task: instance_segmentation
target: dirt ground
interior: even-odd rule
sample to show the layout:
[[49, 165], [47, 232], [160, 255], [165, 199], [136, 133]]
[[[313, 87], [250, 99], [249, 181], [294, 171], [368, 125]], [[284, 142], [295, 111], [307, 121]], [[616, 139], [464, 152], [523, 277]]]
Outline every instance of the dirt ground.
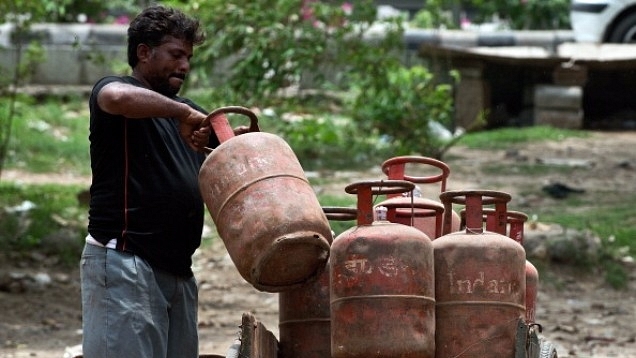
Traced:
[[[480, 152], [459, 146], [452, 148], [446, 160], [450, 167], [449, 189], [483, 188], [508, 192], [514, 197], [510, 204], [530, 211], [534, 205], [549, 205], [549, 200], [531, 191], [550, 181], [564, 182], [592, 193], [602, 188], [604, 192], [613, 192], [619, 199], [621, 194], [636, 191], [636, 132], [596, 132], [588, 139], [569, 138], [558, 142], [519, 146], [505, 151]], [[636, 266], [628, 266], [630, 281], [627, 289], [618, 291], [610, 288], [600, 275], [580, 272], [570, 266], [544, 265], [539, 286], [536, 319], [543, 327], [543, 336], [555, 344], [559, 357], [636, 357]], [[77, 269], [60, 269], [45, 258], [35, 254], [31, 259], [15, 262], [9, 255], [0, 253], [0, 277], [8, 273], [47, 272], [54, 282], [41, 289], [17, 293], [0, 292], [0, 358], [26, 357], [49, 358], [72, 357], [73, 348], [81, 343], [81, 329], [79, 279]], [[196, 255], [194, 268], [200, 287], [200, 352], [224, 355], [227, 349], [238, 336], [242, 313], [250, 312], [278, 336], [278, 294], [258, 292], [240, 277], [221, 242], [208, 243]], [[504, 165], [521, 160], [566, 160], [570, 163], [585, 165], [585, 175], [569, 175], [567, 171], [548, 173], [539, 183], [535, 177], [514, 176], [498, 177], [497, 173], [481, 172], [483, 168], [494, 163]], [[375, 175], [381, 179], [381, 172], [364, 173], [364, 178], [359, 178], [360, 173], [341, 173], [336, 182], [316, 189], [342, 191], [346, 184]], [[42, 178], [9, 172], [2, 179], [51, 180], [51, 175]]]

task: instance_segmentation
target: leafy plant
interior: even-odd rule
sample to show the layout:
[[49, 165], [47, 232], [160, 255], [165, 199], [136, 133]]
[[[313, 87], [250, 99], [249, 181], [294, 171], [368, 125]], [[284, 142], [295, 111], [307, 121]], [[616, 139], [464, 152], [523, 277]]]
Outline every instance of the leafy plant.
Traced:
[[[376, 9], [372, 0], [356, 1], [351, 9], [350, 3], [291, 0], [276, 0], [265, 3], [246, 0], [238, 0], [230, 2], [218, 0], [189, 1], [186, 5], [178, 1], [167, 1], [166, 3], [181, 7], [190, 13], [196, 13], [206, 28], [208, 39], [199, 49], [195, 57], [193, 78], [199, 85], [225, 87], [236, 93], [241, 102], [250, 105], [262, 102], [278, 94], [281, 89], [307, 82], [312, 82], [315, 89], [327, 83], [334, 85], [346, 83], [340, 76], [353, 67], [350, 62], [360, 63], [359, 59], [369, 57], [371, 48], [385, 56], [392, 48], [383, 47], [375, 49], [378, 45], [365, 43], [365, 36], [375, 20]], [[393, 41], [381, 43], [385, 45], [397, 43]], [[336, 73], [335, 78], [330, 78], [329, 73]], [[394, 28], [387, 28], [390, 33]]]
[[532, 29], [536, 30], [555, 29], [562, 29], [569, 28], [569, 12], [570, 0], [553, 0], [549, 1], [541, 0], [472, 0], [467, 2], [469, 6], [476, 10], [478, 17], [482, 20], [486, 19], [495, 15], [508, 22], [509, 26], [513, 29]]
[[45, 172], [62, 171], [79, 174], [85, 174], [89, 172], [88, 155], [88, 109], [86, 105], [87, 98], [79, 96], [67, 98], [55, 97], [46, 98], [39, 102], [21, 95], [13, 104], [9, 99], [0, 99], [0, 112], [5, 112], [9, 106], [14, 105], [15, 119], [13, 129], [13, 138], [8, 145], [6, 155], [6, 165], [10, 168], [16, 168], [33, 172]]
[[458, 28], [459, 24], [454, 21], [452, 13], [457, 4], [457, 1], [439, 0], [427, 0], [421, 10], [417, 12], [411, 22], [412, 26], [420, 28]]
[[28, 42], [26, 48], [22, 38], [27, 38], [27, 34], [30, 28], [31, 20], [39, 18], [42, 14], [42, 10], [39, 6], [40, 2], [28, 0], [18, 0], [18, 1], [6, 3], [0, 3], [0, 13], [4, 14], [5, 20], [12, 24], [13, 30], [11, 38], [15, 44], [15, 51], [14, 67], [10, 69], [1, 68], [2, 72], [8, 72], [8, 81], [0, 81], [0, 93], [8, 99], [6, 109], [6, 111], [0, 112], [0, 177], [1, 177], [12, 133], [12, 129], [15, 112], [15, 106], [18, 99], [18, 86], [22, 84], [33, 72], [34, 65], [43, 60], [43, 50], [35, 40]]
[[569, 12], [570, 0], [555, 0], [551, 1], [539, 0], [427, 0], [420, 11], [416, 15], [412, 22], [414, 26], [425, 28], [459, 28], [462, 21], [466, 19], [475, 23], [481, 23], [490, 22], [496, 19], [506, 26], [512, 29], [541, 30], [570, 29]]
[[277, 131], [290, 145], [298, 157], [304, 169], [309, 170], [320, 170], [326, 168], [332, 170], [368, 168], [371, 164], [380, 161], [391, 153], [392, 147], [375, 136], [360, 136], [357, 125], [348, 118], [322, 114], [322, 115], [308, 116], [289, 121], [273, 120], [279, 123]]
[[[50, 250], [61, 258], [63, 262], [76, 263], [85, 236], [86, 218], [86, 210], [78, 205], [77, 195], [84, 189], [78, 186], [53, 184], [43, 185], [21, 185], [10, 183], [0, 184], [0, 207], [4, 208], [0, 213], [0, 245], [5, 249], [10, 249], [18, 251], [29, 251], [33, 249]], [[46, 238], [57, 232], [64, 233], [66, 245], [61, 245], [53, 239], [48, 242]]]
[[385, 141], [391, 142], [396, 155], [416, 154], [438, 158], [442, 157], [448, 141], [437, 135], [433, 128], [434, 124], [440, 124], [445, 127], [450, 127], [452, 122], [452, 87], [448, 84], [437, 83], [432, 73], [422, 66], [407, 68], [389, 62], [366, 76], [359, 75], [355, 80], [357, 94], [352, 107], [351, 117], [365, 130], [385, 137]]
[[96, 0], [13, 0], [0, 2], [0, 9], [2, 13], [10, 16], [17, 15], [28, 18], [32, 22], [65, 23], [82, 22], [81, 20], [99, 23], [112, 22], [116, 21], [117, 15], [129, 16], [150, 3], [148, 0], [112, 0], [107, 2]]
[[[357, 142], [348, 139], [349, 145], [359, 145], [363, 148], [369, 147], [362, 138], [382, 138], [375, 143], [387, 144], [395, 154], [415, 153], [440, 157], [449, 144], [435, 133], [434, 125], [450, 127], [452, 112], [452, 85], [438, 82], [424, 66], [404, 67], [400, 56], [404, 51], [402, 19], [398, 17], [381, 21], [376, 20], [375, 2], [366, 0], [353, 3], [353, 9], [347, 3], [291, 0], [278, 0], [268, 3], [267, 7], [275, 7], [277, 11], [265, 11], [263, 2], [239, 1], [200, 0], [188, 3], [186, 11], [197, 11], [206, 27], [210, 39], [198, 50], [194, 67], [199, 69], [198, 79], [211, 78], [219, 80], [212, 71], [217, 65], [226, 68], [215, 72], [223, 75], [221, 89], [233, 100], [248, 106], [266, 106], [284, 90], [301, 87], [308, 81], [316, 91], [339, 90], [353, 93], [353, 100], [344, 102], [343, 114], [354, 119], [356, 130], [349, 131], [346, 126], [329, 123], [332, 119], [321, 117], [288, 124], [283, 130], [286, 137], [296, 144], [295, 148], [317, 162], [328, 157], [331, 164], [343, 155], [333, 155], [340, 149], [336, 142], [343, 143], [342, 135], [346, 138], [356, 138]], [[316, 144], [318, 140], [324, 140], [322, 147]], [[364, 134], [351, 137], [349, 133]], [[339, 139], [337, 131], [344, 131]]]

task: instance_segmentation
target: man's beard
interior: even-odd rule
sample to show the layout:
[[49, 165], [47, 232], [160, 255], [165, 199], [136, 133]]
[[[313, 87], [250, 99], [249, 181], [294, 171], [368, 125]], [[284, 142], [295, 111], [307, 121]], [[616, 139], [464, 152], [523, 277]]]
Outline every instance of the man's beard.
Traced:
[[155, 86], [155, 90], [160, 93], [168, 97], [172, 97], [176, 96], [180, 89], [181, 88], [176, 88], [172, 86], [166, 81], [164, 81]]
[[177, 74], [171, 74], [169, 78], [163, 79], [155, 78], [152, 84], [153, 88], [156, 92], [160, 93], [168, 97], [173, 97], [177, 95], [181, 88], [181, 86], [175, 87], [170, 84], [170, 77], [177, 77], [185, 81], [185, 75]]

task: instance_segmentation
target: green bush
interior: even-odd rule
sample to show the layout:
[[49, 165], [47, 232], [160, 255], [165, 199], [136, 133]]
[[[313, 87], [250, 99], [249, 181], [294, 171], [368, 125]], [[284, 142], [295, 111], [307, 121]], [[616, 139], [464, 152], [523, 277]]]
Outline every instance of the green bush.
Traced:
[[5, 20], [13, 21], [9, 17], [19, 14], [33, 22], [71, 23], [76, 22], [83, 16], [88, 21], [102, 23], [111, 23], [115, 21], [115, 17], [119, 14], [130, 16], [138, 11], [143, 1], [127, 0], [113, 0], [109, 1], [91, 0], [14, 0], [6, 1], [0, 1], [0, 12], [5, 15]]
[[412, 26], [420, 28], [446, 28], [455, 29], [460, 26], [454, 21], [452, 12], [455, 5], [456, 1], [440, 0], [427, 0], [421, 10], [417, 12], [411, 22]]
[[298, 157], [305, 170], [319, 170], [328, 168], [330, 170], [343, 170], [366, 169], [374, 165], [393, 153], [389, 143], [383, 142], [376, 136], [360, 136], [358, 128], [349, 118], [330, 115], [317, 115], [290, 121], [285, 121], [279, 125], [278, 132], [288, 143]]
[[[7, 148], [6, 163], [6, 168], [20, 169], [35, 172], [57, 172], [62, 171], [80, 174], [89, 173], [88, 128], [89, 123], [88, 116], [87, 99], [79, 95], [66, 98], [54, 97], [46, 98], [39, 102], [27, 97], [21, 97], [13, 104], [15, 111], [15, 118], [13, 122], [12, 137]], [[9, 100], [0, 97], [0, 113], [7, 113], [11, 104]]]
[[440, 158], [449, 139], [440, 138], [432, 126], [436, 123], [448, 128], [452, 125], [453, 102], [451, 85], [436, 82], [432, 73], [422, 66], [407, 68], [400, 66], [387, 66], [375, 74], [368, 76], [359, 76], [355, 82], [357, 87], [355, 99], [351, 108], [351, 116], [363, 130], [382, 136], [393, 146], [395, 155], [407, 155], [414, 154]]
[[472, 23], [478, 24], [491, 22], [496, 18], [508, 27], [514, 30], [554, 30], [570, 28], [569, 13], [570, 0], [447, 0], [427, 0], [424, 5], [411, 22], [413, 26], [424, 28], [448, 28], [455, 29], [460, 27], [460, 22], [463, 16], [469, 16]]
[[476, 9], [478, 14], [483, 21], [495, 15], [508, 22], [511, 29], [527, 29], [538, 30], [565, 29], [569, 29], [569, 14], [570, 0], [526, 0], [522, 1], [518, 0], [473, 0], [468, 3]]
[[46, 253], [58, 255], [62, 263], [69, 264], [77, 262], [86, 233], [87, 209], [78, 204], [78, 194], [87, 189], [74, 185], [55, 184], [37, 185], [21, 185], [13, 183], [0, 183], [0, 208], [5, 209], [0, 212], [0, 247], [7, 251], [12, 250], [19, 252], [29, 252], [35, 249]]
[[303, 8], [303, 0], [276, 0], [265, 3], [248, 0], [227, 1], [209, 0], [184, 3], [174, 0], [166, 3], [183, 8], [186, 12], [196, 14], [205, 26], [208, 39], [199, 49], [194, 59], [195, 72], [192, 77], [202, 86], [224, 87], [235, 93], [238, 100], [248, 105], [258, 104], [277, 94], [279, 90], [299, 83], [304, 77], [311, 76], [308, 80], [320, 86], [328, 80], [324, 69], [338, 69], [349, 62], [352, 54], [360, 58], [365, 53], [346, 51], [353, 46], [360, 51], [363, 35], [375, 19], [375, 6], [371, 0], [358, 1], [351, 12], [340, 2], [310, 2]]

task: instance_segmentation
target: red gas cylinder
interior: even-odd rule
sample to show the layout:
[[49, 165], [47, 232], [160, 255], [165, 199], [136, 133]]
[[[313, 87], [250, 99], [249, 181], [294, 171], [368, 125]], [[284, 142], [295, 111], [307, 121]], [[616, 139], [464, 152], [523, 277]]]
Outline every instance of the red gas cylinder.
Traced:
[[[313, 280], [298, 288], [279, 293], [279, 358], [329, 358], [331, 354], [330, 298], [329, 271], [327, 267], [317, 280]], [[352, 221], [357, 219], [357, 212], [356, 208], [332, 207], [322, 207], [329, 221]]]
[[[535, 322], [536, 304], [538, 292], [539, 276], [538, 270], [536, 268], [530, 261], [526, 260], [526, 296], [525, 300], [526, 310], [526, 323], [530, 324]], [[523, 246], [524, 230], [524, 226], [529, 216], [521, 212], [513, 211], [508, 211], [507, 215], [509, 227], [508, 236]]]
[[242, 277], [256, 288], [263, 291], [278, 292], [298, 287], [321, 274], [325, 267], [330, 250], [331, 232], [328, 221], [309, 182], [295, 154], [283, 139], [273, 134], [254, 131], [235, 137], [225, 113], [242, 113], [251, 119], [251, 128], [258, 130], [257, 119], [254, 113], [243, 107], [222, 107], [210, 113], [208, 119], [221, 144], [208, 155], [199, 172], [199, 187], [204, 201], [229, 254]]
[[[394, 197], [389, 198], [377, 205], [376, 208], [386, 208], [386, 212], [387, 220], [391, 222], [412, 226], [424, 232], [429, 238], [433, 240], [441, 235], [444, 207], [441, 203], [419, 197]], [[433, 220], [422, 221], [421, 218], [433, 218]]]
[[390, 222], [381, 217], [373, 221], [373, 195], [383, 195], [413, 190], [414, 184], [407, 181], [386, 180], [354, 183], [346, 187], [345, 191], [358, 197], [358, 225], [340, 234], [333, 242], [329, 261], [331, 293], [331, 358], [355, 357], [364, 358], [372, 357], [397, 358], [433, 358], [435, 353], [435, 314], [433, 256], [431, 241], [423, 232], [410, 226]]
[[[387, 206], [389, 209], [387, 216], [389, 221], [413, 226], [424, 232], [429, 238], [434, 239], [440, 236], [440, 228], [437, 216], [429, 210], [424, 209], [413, 209], [412, 203], [422, 203], [427, 204], [430, 209], [437, 205], [443, 209], [443, 206], [439, 201], [422, 197], [422, 194], [417, 189], [408, 194], [393, 194], [388, 196], [389, 205], [385, 205], [385, 201], [376, 205], [381, 206]], [[440, 183], [440, 192], [446, 191], [446, 185], [447, 179], [450, 174], [450, 168], [443, 162], [432, 158], [419, 156], [400, 156], [386, 160], [382, 165], [382, 171], [387, 175], [388, 179], [395, 180], [405, 180], [417, 184], [425, 184]], [[412, 170], [416, 164], [425, 167], [420, 169], [424, 171], [432, 169], [441, 173], [429, 176], [415, 176], [407, 174], [407, 169]], [[460, 219], [458, 214], [453, 211], [451, 218], [453, 231], [459, 230]]]
[[[494, 191], [474, 190], [450, 191], [442, 193], [440, 197], [445, 206], [444, 235], [433, 241], [435, 269], [436, 318], [436, 358], [460, 357], [465, 358], [514, 358], [517, 326], [524, 319], [525, 307], [525, 252], [521, 246], [498, 232], [487, 231], [483, 229], [483, 204], [505, 204], [512, 198], [508, 194]], [[463, 204], [466, 208], [466, 230], [451, 233], [449, 215], [452, 204]], [[505, 229], [505, 221], [497, 223], [497, 230]]]
[[[530, 261], [526, 260], [526, 296], [525, 300], [526, 312], [526, 323], [535, 323], [536, 303], [538, 292], [539, 274], [537, 269]], [[523, 246], [524, 226], [528, 216], [524, 213], [516, 211], [507, 211], [506, 214], [508, 226], [507, 235], [508, 236]], [[497, 208], [484, 208], [484, 220], [487, 224], [485, 229], [492, 230], [496, 227], [496, 220]], [[465, 210], [461, 210], [460, 214], [462, 225], [459, 227], [464, 228], [465, 224]]]

